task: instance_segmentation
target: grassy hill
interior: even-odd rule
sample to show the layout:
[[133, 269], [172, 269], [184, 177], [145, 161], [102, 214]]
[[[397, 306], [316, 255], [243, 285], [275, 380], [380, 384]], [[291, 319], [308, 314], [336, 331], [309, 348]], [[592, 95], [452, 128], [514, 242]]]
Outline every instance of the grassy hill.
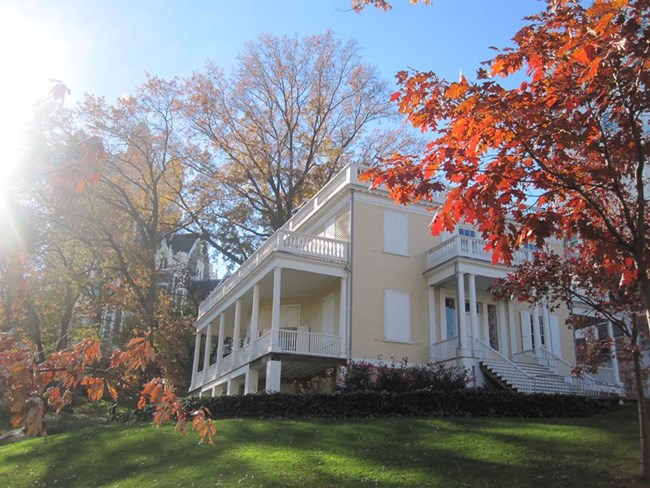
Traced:
[[[128, 424], [85, 427], [52, 435], [46, 439], [30, 439], [0, 445], [0, 487], [11, 487], [231, 487], [459, 487], [637, 487], [638, 458], [636, 412], [632, 405], [620, 411], [588, 418], [552, 420], [463, 418], [425, 419], [398, 418], [357, 421], [225, 420], [218, 422], [219, 433], [216, 446], [198, 445], [196, 436], [180, 436], [170, 427], [158, 429], [150, 425]], [[75, 428], [75, 423], [68, 421], [65, 428]]]

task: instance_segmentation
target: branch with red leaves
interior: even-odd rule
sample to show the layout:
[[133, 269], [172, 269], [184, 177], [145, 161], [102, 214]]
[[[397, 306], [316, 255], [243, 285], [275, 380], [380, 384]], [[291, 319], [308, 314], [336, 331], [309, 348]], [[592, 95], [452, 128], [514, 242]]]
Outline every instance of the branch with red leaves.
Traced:
[[[115, 401], [119, 399], [118, 386], [130, 385], [132, 376], [143, 371], [156, 355], [150, 339], [150, 333], [146, 332], [130, 341], [124, 350], [113, 351], [109, 370], [101, 370], [96, 367], [101, 358], [100, 343], [96, 340], [87, 338], [68, 349], [51, 354], [44, 362], [37, 363], [34, 346], [27, 341], [17, 342], [11, 334], [0, 334], [0, 393], [0, 400], [9, 407], [12, 415], [11, 424], [16, 427], [22, 426], [27, 436], [47, 436], [46, 412], [50, 411], [56, 414], [72, 402], [74, 389], [80, 386], [85, 388], [90, 401], [100, 401], [106, 393]], [[155, 407], [154, 424], [159, 425], [176, 420], [176, 430], [185, 433], [189, 423], [199, 435], [201, 444], [207, 439], [210, 444], [214, 443], [216, 428], [204, 409], [189, 413], [184, 410], [182, 402], [166, 379], [154, 378], [142, 386], [138, 408]]]

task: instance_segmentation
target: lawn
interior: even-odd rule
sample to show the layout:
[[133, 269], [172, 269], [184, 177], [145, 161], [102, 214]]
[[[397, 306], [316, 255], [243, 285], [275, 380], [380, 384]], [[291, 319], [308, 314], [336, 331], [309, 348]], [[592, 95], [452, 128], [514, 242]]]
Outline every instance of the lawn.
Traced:
[[638, 458], [636, 412], [632, 405], [620, 411], [588, 418], [555, 420], [447, 418], [437, 419], [381, 419], [358, 421], [223, 420], [218, 423], [219, 433], [216, 446], [198, 445], [196, 436], [181, 437], [170, 427], [158, 429], [149, 425], [107, 425], [54, 434], [45, 440], [33, 439], [0, 445], [0, 486], [5, 487], [264, 487], [485, 487], [637, 487]]

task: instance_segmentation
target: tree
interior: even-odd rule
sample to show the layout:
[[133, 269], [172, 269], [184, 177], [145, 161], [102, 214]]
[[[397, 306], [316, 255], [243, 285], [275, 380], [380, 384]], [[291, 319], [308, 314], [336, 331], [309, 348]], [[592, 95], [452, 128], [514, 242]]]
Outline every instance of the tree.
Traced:
[[[159, 322], [167, 320], [168, 300], [160, 308], [151, 263], [156, 261], [148, 251], [178, 217], [174, 207], [174, 194], [182, 188], [179, 155], [164, 108], [170, 104], [159, 104], [171, 92], [150, 79], [150, 85], [143, 88], [138, 101], [126, 100], [117, 107], [106, 108], [101, 100], [90, 97], [84, 106], [88, 124], [81, 130], [76, 119], [61, 107], [56, 107], [34, 127], [37, 137], [32, 141], [23, 176], [10, 213], [5, 207], [7, 227], [0, 242], [0, 370], [0, 403], [10, 408], [13, 426], [22, 426], [27, 435], [47, 435], [45, 414], [49, 409], [57, 412], [71, 402], [74, 390], [84, 386], [90, 399], [95, 401], [107, 396], [116, 401], [124, 390], [140, 391], [139, 409], [151, 404], [155, 409], [155, 423], [160, 424], [175, 419], [179, 430], [185, 431], [189, 420], [202, 439], [212, 443], [216, 430], [204, 411], [186, 412], [169, 379], [155, 378], [142, 381], [154, 361], [160, 363], [151, 331]], [[149, 327], [139, 332], [122, 350], [114, 350], [108, 363], [103, 361], [99, 341], [88, 337], [68, 347], [70, 320], [77, 298], [89, 287], [89, 297], [103, 305], [98, 284], [87, 279], [96, 275], [110, 279], [98, 282], [120, 289], [119, 279], [133, 286], [122, 296], [125, 301], [132, 299], [141, 324]], [[56, 353], [43, 346], [44, 323], [57, 323], [60, 318], [60, 329], [55, 337]], [[148, 307], [154, 311], [147, 316]]]
[[[414, 126], [435, 135], [424, 154], [397, 156], [369, 173], [375, 184], [386, 184], [398, 202], [430, 199], [433, 192], [447, 188], [447, 200], [435, 217], [431, 228], [434, 234], [453, 227], [460, 218], [477, 224], [495, 261], [510, 262], [513, 250], [529, 241], [541, 247], [552, 235], [565, 240], [574, 237], [581, 243], [576, 249], [594, 276], [603, 272], [613, 278], [608, 283], [614, 296], [629, 288], [641, 298], [642, 334], [647, 335], [650, 324], [650, 251], [648, 147], [650, 128], [649, 71], [650, 5], [649, 0], [594, 0], [588, 3], [569, 0], [547, 0], [546, 10], [528, 18], [529, 23], [514, 36], [514, 46], [503, 49], [477, 73], [477, 80], [444, 81], [431, 72], [398, 73], [402, 90], [392, 96]], [[642, 392], [638, 392], [644, 479], [650, 477], [650, 451]], [[517, 88], [507, 89], [495, 81], [495, 77], [511, 78], [524, 70], [527, 77]]]
[[194, 193], [203, 204], [198, 206], [207, 210], [208, 222], [194, 222], [208, 235], [214, 247], [231, 263], [241, 263], [256, 247], [260, 241], [282, 226], [300, 206], [325, 184], [342, 166], [360, 156], [375, 155], [381, 157], [409, 148], [414, 140], [397, 130], [372, 135], [374, 155], [364, 144], [364, 137], [372, 126], [395, 117], [388, 101], [387, 84], [379, 80], [375, 69], [360, 62], [358, 45], [353, 41], [341, 42], [328, 33], [303, 38], [263, 35], [254, 43], [248, 43], [229, 77], [210, 62], [202, 72], [195, 73], [187, 82], [183, 109], [196, 134], [205, 140], [213, 156], [212, 162], [195, 169], [203, 176]]

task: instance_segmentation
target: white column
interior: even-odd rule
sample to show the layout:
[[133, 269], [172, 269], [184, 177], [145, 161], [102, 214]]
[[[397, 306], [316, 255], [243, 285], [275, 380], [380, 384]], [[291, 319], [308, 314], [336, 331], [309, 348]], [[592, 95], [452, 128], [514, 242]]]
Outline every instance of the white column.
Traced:
[[260, 301], [259, 284], [255, 284], [253, 288], [252, 308], [251, 317], [251, 343], [258, 339], [259, 335], [259, 311]]
[[206, 328], [206, 337], [204, 355], [203, 379], [203, 383], [205, 383], [209, 380], [208, 375], [209, 363], [210, 359], [210, 355], [212, 347], [212, 339], [213, 329], [212, 322], [209, 322]]
[[274, 360], [270, 360], [267, 362], [266, 375], [266, 384], [265, 386], [266, 392], [279, 392], [281, 385], [281, 361]]
[[257, 391], [259, 375], [259, 370], [250, 368], [245, 372], [245, 387], [244, 394], [249, 394], [256, 393]]
[[241, 329], [241, 301], [239, 298], [235, 303], [235, 315], [233, 333], [233, 354], [240, 349]]
[[465, 306], [464, 274], [459, 272], [456, 274], [457, 280], [457, 301], [456, 305], [458, 325], [459, 347], [461, 349], [461, 353], [467, 348], [467, 328]]
[[614, 338], [613, 325], [611, 321], [607, 321], [607, 335], [611, 338], [612, 344], [612, 365], [615, 383], [620, 386], [622, 383], [620, 379], [620, 372], [616, 347], [616, 342]]
[[281, 292], [281, 268], [274, 268], [273, 286], [272, 311], [271, 332], [272, 350], [276, 350], [279, 349], [279, 340], [280, 318]]
[[435, 288], [431, 286], [427, 286], [428, 309], [429, 321], [429, 333], [430, 337], [429, 342], [429, 357], [433, 359], [433, 346], [437, 341], [437, 323], [436, 318], [435, 295]]
[[507, 299], [507, 309], [508, 323], [508, 327], [510, 334], [510, 359], [512, 359], [513, 355], [518, 352], [517, 336], [516, 331], [516, 322], [515, 318], [514, 305], [512, 299]]
[[230, 380], [227, 380], [227, 394], [228, 396], [233, 395], [234, 386], [234, 382], [232, 379], [228, 379]]
[[347, 296], [347, 278], [343, 277], [340, 280], [339, 317], [339, 357], [342, 352], [344, 356], [347, 356], [347, 319], [348, 315]]
[[255, 359], [255, 347], [256, 349], [255, 343], [259, 336], [259, 310], [260, 300], [259, 285], [255, 284], [253, 287], [252, 308], [251, 313], [251, 322], [249, 356], [249, 360]]
[[439, 306], [441, 322], [440, 329], [441, 332], [440, 337], [440, 341], [444, 341], [451, 338], [447, 336], [447, 327], [446, 304], [446, 295], [441, 288], [439, 294]]
[[499, 328], [499, 350], [504, 356], [509, 357], [508, 343], [506, 321], [506, 307], [504, 302], [502, 301], [497, 303], [497, 309]]
[[542, 347], [541, 340], [540, 326], [539, 315], [539, 307], [537, 304], [532, 307], [532, 316], [534, 339], [534, 349], [537, 356], [541, 356], [541, 345]]
[[218, 374], [220, 371], [220, 366], [223, 359], [224, 348], [225, 330], [225, 321], [226, 319], [224, 311], [220, 315], [219, 330], [218, 339], [217, 356], [216, 367]]
[[472, 335], [477, 338], [481, 338], [478, 321], [477, 308], [476, 291], [475, 274], [468, 274], [469, 299], [470, 309], [470, 317], [471, 323]]
[[195, 336], [195, 345], [194, 352], [193, 365], [192, 372], [194, 377], [198, 372], [198, 367], [200, 355], [200, 350], [201, 338], [202, 334], [197, 330]]

